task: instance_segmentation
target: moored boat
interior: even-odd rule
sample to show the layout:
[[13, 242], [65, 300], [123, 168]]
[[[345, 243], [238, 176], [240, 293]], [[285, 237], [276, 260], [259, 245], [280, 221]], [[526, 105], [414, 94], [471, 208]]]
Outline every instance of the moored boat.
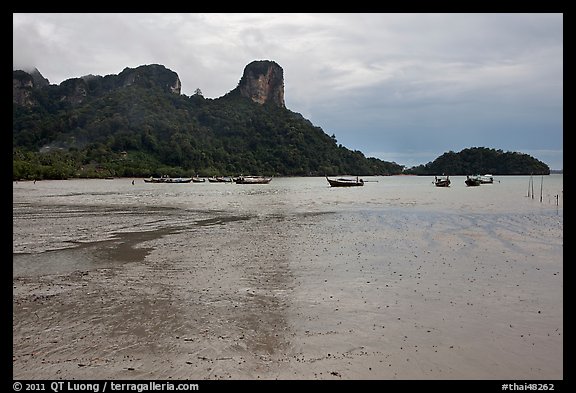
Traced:
[[467, 175], [465, 182], [466, 185], [469, 186], [479, 186], [481, 183], [479, 177], [475, 176], [471, 176]]
[[234, 180], [230, 177], [226, 177], [221, 176], [217, 177], [214, 177], [208, 178], [208, 181], [212, 183], [232, 183], [233, 181]]
[[353, 178], [341, 178], [331, 179], [327, 177], [329, 176], [325, 176], [327, 180], [331, 187], [346, 187], [357, 186], [361, 186], [365, 185], [363, 180], [358, 178], [359, 177]]
[[480, 181], [481, 184], [493, 184], [494, 180], [492, 175], [490, 174], [486, 174], [484, 175], [480, 175], [476, 176]]
[[166, 176], [161, 176], [163, 177], [154, 177], [146, 178], [145, 177], [144, 182], [151, 183], [190, 183], [192, 180], [192, 178], [186, 178], [178, 177], [174, 178]]
[[449, 178], [449, 176], [440, 176], [442, 177], [435, 176], [434, 182], [435, 186], [440, 187], [449, 187], [451, 182]]
[[236, 178], [234, 178], [234, 182], [237, 184], [269, 184], [272, 179], [272, 177], [259, 176], [240, 176]]

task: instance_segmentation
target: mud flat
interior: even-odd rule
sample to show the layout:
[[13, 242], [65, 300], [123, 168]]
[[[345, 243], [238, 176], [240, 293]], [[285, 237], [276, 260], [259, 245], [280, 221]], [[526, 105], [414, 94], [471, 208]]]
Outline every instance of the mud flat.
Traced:
[[431, 179], [415, 177], [382, 177], [352, 190], [332, 189], [323, 178], [277, 178], [266, 186], [194, 184], [165, 187], [127, 179], [20, 182], [13, 185], [13, 379], [200, 380], [563, 380], [563, 177], [546, 177], [543, 201], [526, 197], [527, 177], [510, 177], [485, 187], [467, 188], [459, 178], [448, 190], [432, 186]]
[[[502, 214], [421, 212], [410, 208], [379, 209], [311, 212], [269, 211], [238, 214], [220, 211], [195, 212], [185, 219], [166, 220], [166, 210], [131, 216], [131, 226], [114, 211], [95, 215], [106, 222], [100, 235], [75, 243], [65, 239], [54, 250], [23, 239], [27, 251], [14, 253], [13, 296], [13, 379], [21, 379], [361, 379], [491, 379], [563, 379], [563, 220], [560, 214], [534, 212]], [[94, 218], [79, 214], [64, 223], [48, 223], [38, 215], [37, 222], [44, 239], [94, 226]], [[15, 220], [15, 232], [24, 233], [20, 221]]]

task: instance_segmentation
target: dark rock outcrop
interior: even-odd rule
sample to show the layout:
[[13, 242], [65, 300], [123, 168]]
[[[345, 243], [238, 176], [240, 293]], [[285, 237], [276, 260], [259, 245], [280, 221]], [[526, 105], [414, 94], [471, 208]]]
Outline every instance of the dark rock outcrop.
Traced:
[[50, 85], [49, 80], [42, 75], [37, 68], [34, 68], [30, 73], [33, 79], [35, 88], [42, 88], [47, 86]]
[[155, 64], [136, 67], [138, 68], [125, 68], [118, 76], [118, 84], [121, 86], [125, 86], [136, 85], [147, 88], [154, 87], [159, 87], [164, 91], [176, 94], [181, 94], [181, 83], [177, 73], [168, 69], [161, 65]]
[[50, 85], [48, 79], [44, 78], [38, 70], [35, 68], [29, 72], [22, 70], [13, 70], [13, 103], [16, 103], [20, 105], [29, 107], [35, 104], [35, 101], [32, 94], [33, 89], [39, 89]]
[[59, 87], [60, 101], [66, 101], [73, 105], [77, 105], [82, 103], [86, 98], [88, 94], [88, 87], [85, 80], [81, 78], [73, 78], [62, 82]]
[[139, 66], [135, 68], [125, 68], [119, 75], [108, 75], [104, 77], [95, 75], [88, 75], [77, 78], [71, 78], [64, 81], [59, 85], [50, 85], [47, 79], [43, 77], [37, 69], [31, 72], [20, 70], [13, 70], [13, 103], [30, 108], [37, 103], [33, 91], [47, 89], [53, 101], [65, 102], [75, 106], [84, 102], [88, 96], [99, 96], [113, 90], [134, 85], [146, 88], [158, 88], [166, 92], [181, 95], [181, 83], [177, 73], [157, 64]]
[[13, 70], [13, 103], [24, 106], [30, 106], [34, 103], [31, 97], [32, 90], [34, 86], [34, 82], [32, 76], [24, 71], [20, 70]]

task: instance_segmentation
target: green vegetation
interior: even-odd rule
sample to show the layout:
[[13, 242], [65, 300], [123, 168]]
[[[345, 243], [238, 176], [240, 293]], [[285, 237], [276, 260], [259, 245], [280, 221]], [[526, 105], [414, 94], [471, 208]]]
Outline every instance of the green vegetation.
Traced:
[[546, 164], [526, 154], [515, 152], [505, 152], [498, 150], [482, 147], [474, 147], [465, 149], [457, 153], [450, 151], [440, 156], [432, 162], [405, 170], [404, 173], [408, 174], [423, 175], [436, 175], [440, 174], [453, 175], [489, 174], [500, 175], [546, 175], [550, 174], [550, 169]]
[[347, 149], [300, 114], [272, 104], [261, 105], [241, 96], [238, 87], [219, 99], [205, 99], [199, 88], [191, 97], [171, 92], [178, 75], [158, 64], [134, 69], [127, 68], [118, 75], [92, 76], [70, 79], [58, 85], [43, 84], [39, 87], [31, 87], [32, 76], [22, 71], [14, 71], [13, 112], [13, 179], [62, 179], [78, 177], [146, 177], [167, 174], [174, 176], [210, 176], [248, 174], [296, 176], [350, 174], [363, 176], [400, 174], [433, 175], [439, 174], [460, 175], [481, 173], [504, 174], [549, 174], [549, 166], [525, 154], [484, 148], [470, 148], [457, 153], [450, 151], [428, 164], [408, 169], [399, 164], [366, 157], [361, 152]]
[[400, 165], [366, 157], [360, 152], [347, 149], [299, 114], [273, 105], [261, 105], [241, 96], [237, 88], [219, 99], [206, 99], [199, 93], [190, 97], [169, 92], [159, 84], [147, 83], [142, 77], [137, 84], [121, 85], [110, 76], [68, 80], [57, 86], [53, 85], [40, 89], [32, 89], [30, 95], [35, 103], [32, 107], [13, 104], [13, 179], [57, 179], [75, 177], [140, 176], [145, 177], [167, 173], [173, 176], [258, 174], [269, 175], [316, 175], [333, 174], [381, 175], [400, 174], [404, 168]]

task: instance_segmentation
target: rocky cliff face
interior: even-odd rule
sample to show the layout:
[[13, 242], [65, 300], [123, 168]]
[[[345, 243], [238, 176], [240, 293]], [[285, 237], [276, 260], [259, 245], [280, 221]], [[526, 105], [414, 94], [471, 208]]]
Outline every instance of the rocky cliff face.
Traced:
[[260, 104], [271, 103], [279, 107], [285, 108], [284, 93], [284, 87], [283, 70], [276, 62], [265, 60], [260, 61], [253, 61], [245, 67], [243, 75], [238, 86], [240, 93], [243, 97], [249, 98]]
[[39, 88], [45, 87], [49, 85], [49, 80], [42, 75], [37, 68], [34, 68], [30, 73], [34, 82], [34, 87]]
[[35, 67], [33, 70], [29, 72], [21, 70], [13, 70], [13, 102], [23, 106], [33, 106], [35, 101], [32, 97], [32, 90], [36, 88], [41, 88], [49, 85], [48, 79], [44, 78]]
[[105, 77], [92, 75], [88, 75], [78, 78], [71, 78], [64, 81], [59, 85], [50, 85], [47, 79], [42, 76], [38, 70], [30, 72], [19, 70], [13, 70], [13, 103], [28, 107], [35, 105], [34, 90], [48, 89], [52, 99], [56, 101], [69, 103], [75, 106], [81, 104], [90, 96], [97, 96], [112, 90], [133, 85], [148, 88], [156, 87], [173, 94], [181, 94], [181, 84], [178, 74], [161, 65], [153, 64], [130, 68], [125, 68], [119, 75], [109, 75]]
[[60, 101], [65, 101], [73, 105], [79, 105], [85, 100], [88, 95], [88, 87], [85, 80], [81, 78], [73, 78], [62, 82], [59, 87], [60, 97]]
[[31, 75], [23, 71], [19, 70], [15, 70], [13, 73], [13, 103], [24, 106], [29, 106], [33, 105], [33, 101], [31, 98], [31, 92], [34, 86], [33, 80]]
[[[33, 91], [37, 89], [49, 88], [53, 99], [62, 102], [67, 102], [73, 105], [78, 105], [85, 101], [87, 97], [100, 95], [111, 90], [134, 85], [147, 88], [159, 88], [166, 92], [181, 95], [181, 82], [177, 73], [157, 64], [139, 66], [135, 68], [126, 68], [117, 75], [99, 76], [89, 75], [79, 78], [72, 78], [64, 81], [59, 85], [52, 85], [36, 70], [31, 73], [18, 70], [13, 72], [13, 103], [25, 106], [31, 106], [35, 103]], [[248, 98], [260, 104], [268, 103], [285, 109], [283, 69], [276, 62], [267, 60], [252, 61], [246, 67], [237, 88], [241, 96]]]
[[140, 66], [134, 69], [126, 68], [117, 76], [122, 86], [138, 85], [144, 87], [160, 87], [162, 90], [176, 94], [181, 94], [181, 82], [177, 73], [168, 69], [161, 65], [155, 64]]

